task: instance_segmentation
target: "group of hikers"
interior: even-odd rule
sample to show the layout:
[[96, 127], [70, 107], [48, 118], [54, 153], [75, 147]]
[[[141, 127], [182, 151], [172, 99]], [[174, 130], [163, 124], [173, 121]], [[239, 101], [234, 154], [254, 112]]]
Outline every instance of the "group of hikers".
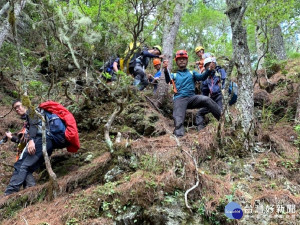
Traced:
[[[173, 102], [174, 135], [178, 137], [183, 136], [185, 131], [184, 126], [185, 115], [187, 109], [192, 109], [199, 108], [196, 117], [197, 130], [200, 131], [205, 127], [204, 118], [206, 114], [211, 113], [219, 121], [223, 106], [222, 90], [224, 90], [225, 85], [226, 73], [224, 69], [217, 65], [216, 59], [209, 53], [205, 53], [203, 47], [199, 46], [195, 48], [195, 52], [199, 59], [196, 63], [199, 71], [191, 71], [187, 69], [189, 55], [186, 50], [180, 50], [176, 52], [175, 59], [178, 68], [175, 73], [171, 73], [168, 68], [168, 60], [160, 61], [164, 58], [161, 46], [157, 45], [150, 49], [144, 49], [133, 57], [129, 63], [129, 71], [133, 75], [134, 79], [133, 85], [137, 87], [140, 91], [144, 90], [149, 84], [153, 84], [155, 93], [162, 71], [165, 73], [165, 82], [173, 86], [174, 95]], [[5, 137], [0, 143], [8, 139], [13, 142], [18, 143], [18, 151], [13, 174], [7, 187], [4, 194], [9, 195], [19, 191], [21, 186], [25, 188], [36, 185], [32, 173], [41, 166], [44, 160], [42, 150], [42, 119], [37, 113], [33, 113], [23, 105], [20, 100], [15, 100], [12, 105], [15, 111], [25, 122], [21, 131], [16, 136], [10, 132], [6, 132]], [[72, 114], [60, 104], [51, 101], [40, 104], [36, 112], [44, 116], [46, 123], [46, 144], [48, 155], [52, 155], [53, 149], [66, 148], [71, 152], [76, 152], [80, 146], [76, 122]], [[117, 73], [120, 69], [120, 58], [116, 57], [112, 62], [104, 71], [111, 75], [110, 81], [116, 80]], [[149, 65], [151, 58], [156, 72], [154, 75], [146, 74], [145, 70]], [[201, 81], [201, 95], [195, 93], [196, 82]], [[235, 91], [229, 103], [231, 105], [236, 102], [237, 92]], [[236, 88], [231, 81], [229, 92]]]
[[[210, 53], [205, 53], [204, 47], [198, 45], [195, 49], [195, 52], [199, 59], [196, 63], [198, 72], [196, 71], [191, 71], [187, 69], [188, 61], [188, 53], [184, 50], [180, 50], [176, 52], [175, 59], [178, 68], [176, 73], [170, 73], [168, 69], [168, 60], [160, 61], [165, 57], [162, 54], [162, 49], [159, 45], [155, 45], [152, 49], [144, 49], [133, 56], [129, 63], [129, 72], [134, 78], [133, 85], [137, 87], [140, 91], [144, 90], [149, 84], [153, 84], [153, 91], [156, 92], [158, 83], [160, 80], [161, 72], [163, 69], [166, 83], [173, 85], [174, 96], [173, 99], [173, 115], [175, 127], [174, 134], [177, 136], [184, 136], [184, 123], [186, 111], [188, 109], [200, 108], [196, 116], [196, 122], [195, 122], [198, 132], [205, 127], [204, 120], [206, 114], [211, 113], [215, 118], [219, 120], [223, 106], [223, 91], [225, 87], [226, 73], [225, 69], [218, 65], [214, 56]], [[229, 93], [233, 92], [232, 96], [229, 101], [229, 105], [233, 105], [237, 100], [237, 86], [235, 82], [230, 82], [229, 89]], [[117, 57], [106, 72], [108, 72], [114, 77], [116, 76], [116, 72], [120, 69], [120, 58]], [[155, 75], [147, 74], [145, 71], [148, 66], [151, 59], [153, 59], [153, 65], [156, 71]], [[201, 96], [195, 93], [196, 83], [201, 82]]]

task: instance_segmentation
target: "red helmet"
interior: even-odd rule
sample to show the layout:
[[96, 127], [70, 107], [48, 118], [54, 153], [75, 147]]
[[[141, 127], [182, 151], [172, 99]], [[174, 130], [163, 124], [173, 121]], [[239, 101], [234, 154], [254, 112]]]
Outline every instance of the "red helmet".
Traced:
[[178, 50], [176, 53], [175, 60], [177, 60], [177, 58], [187, 58], [188, 60], [188, 55], [186, 50]]

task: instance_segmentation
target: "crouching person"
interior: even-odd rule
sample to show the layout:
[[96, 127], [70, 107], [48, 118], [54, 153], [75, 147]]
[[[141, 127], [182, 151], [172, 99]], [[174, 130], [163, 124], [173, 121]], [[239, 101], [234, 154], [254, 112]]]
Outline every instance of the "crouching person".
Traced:
[[[185, 131], [184, 128], [184, 123], [186, 111], [188, 109], [201, 108], [205, 107], [208, 108], [215, 118], [219, 120], [221, 115], [221, 111], [218, 105], [213, 100], [206, 96], [198, 95], [195, 94], [195, 82], [197, 81], [206, 80], [209, 75], [211, 74], [214, 69], [215, 64], [211, 64], [208, 70], [201, 74], [195, 71], [190, 71], [187, 69], [188, 57], [188, 53], [184, 50], [178, 50], [176, 54], [175, 58], [178, 69], [176, 73], [170, 74], [167, 68], [168, 64], [169, 63], [165, 62], [164, 63], [165, 78], [167, 83], [172, 83], [174, 91], [173, 104], [173, 116], [175, 127], [174, 134], [177, 136], [183, 136]], [[199, 128], [199, 116], [197, 113], [196, 120], [196, 124]]]
[[[28, 131], [28, 142], [26, 146], [20, 155], [19, 159], [15, 165], [15, 169], [8, 185], [5, 191], [5, 195], [9, 195], [19, 191], [20, 187], [25, 181], [28, 175], [35, 171], [38, 167], [39, 168], [44, 161], [42, 150], [42, 131], [41, 127], [42, 123], [41, 119], [36, 115], [32, 116], [29, 111], [22, 105], [21, 101], [18, 100], [13, 103], [13, 107], [17, 114], [21, 116], [26, 122], [26, 128]], [[66, 147], [69, 144], [66, 140], [64, 144], [60, 144], [56, 142], [51, 134], [47, 131], [46, 139], [47, 151], [50, 157], [52, 153], [53, 149]]]
[[[201, 90], [203, 95], [208, 96], [215, 102], [217, 103], [221, 111], [222, 111], [223, 107], [223, 105], [222, 101], [223, 97], [221, 89], [222, 85], [222, 80], [220, 75], [216, 72], [215, 67], [216, 69], [216, 59], [213, 57], [209, 57], [204, 60], [204, 65], [205, 71], [207, 71], [211, 68], [215, 68], [211, 70], [209, 75], [207, 79], [203, 82], [202, 81], [202, 86]], [[198, 130], [200, 130], [204, 128], [204, 123], [205, 115], [209, 113], [211, 111], [206, 107], [204, 107], [199, 110], [197, 114], [198, 122]]]

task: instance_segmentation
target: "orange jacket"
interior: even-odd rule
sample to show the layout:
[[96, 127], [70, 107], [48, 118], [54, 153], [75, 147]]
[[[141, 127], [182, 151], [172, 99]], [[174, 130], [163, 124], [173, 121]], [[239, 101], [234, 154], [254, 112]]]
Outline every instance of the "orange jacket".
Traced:
[[198, 62], [200, 62], [199, 65], [200, 74], [201, 73], [203, 73], [205, 69], [204, 66], [204, 59], [202, 59]]

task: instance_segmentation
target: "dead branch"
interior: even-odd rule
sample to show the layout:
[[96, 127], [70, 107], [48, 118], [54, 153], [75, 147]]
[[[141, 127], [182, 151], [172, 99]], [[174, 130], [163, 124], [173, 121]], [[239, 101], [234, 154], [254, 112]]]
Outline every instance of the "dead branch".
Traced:
[[[264, 36], [266, 39], [266, 48], [264, 52], [259, 59], [256, 66], [255, 73], [256, 79], [253, 85], [253, 88], [257, 82], [258, 80], [259, 82], [259, 78], [257, 72], [259, 64], [262, 58], [265, 57], [265, 56], [269, 50], [269, 38], [267, 32], [268, 32], [267, 27], [266, 25], [264, 30], [263, 25], [261, 29], [263, 31], [264, 35]], [[265, 77], [268, 83], [270, 83], [266, 73], [265, 72]], [[260, 86], [260, 83], [259, 84]]]
[[69, 84], [67, 83], [65, 83], [65, 95], [68, 99], [72, 101], [73, 104], [74, 100], [69, 96], [68, 92]]
[[24, 216], [22, 216], [22, 218], [24, 221], [26, 225], [28, 225], [28, 223]]
[[107, 123], [105, 124], [104, 129], [105, 130], [104, 133], [105, 140], [110, 150], [110, 152], [111, 152], [115, 151], [113, 149], [113, 144], [110, 137], [109, 132], [112, 124], [116, 116], [121, 113], [122, 109], [123, 108], [118, 105], [117, 107], [111, 115]]
[[117, 134], [117, 136], [115, 142], [116, 143], [120, 143], [121, 141], [122, 135], [119, 131]]
[[45, 119], [41, 113], [36, 110], [35, 111], [38, 116], [39, 116], [42, 121], [42, 150], [44, 158], [47, 171], [50, 177], [50, 185], [53, 185], [51, 189], [53, 190], [49, 193], [50, 195], [50, 199], [57, 197], [57, 192], [59, 191], [59, 187], [57, 181], [57, 177], [53, 170], [52, 169], [48, 153], [47, 154], [47, 150], [46, 131], [46, 123]]
[[110, 117], [107, 123], [105, 124], [104, 129], [105, 130], [104, 133], [105, 140], [112, 154], [113, 150], [113, 144], [109, 135], [109, 132], [112, 124], [116, 116], [120, 114], [123, 110], [124, 108], [124, 104], [127, 100], [129, 95], [129, 88], [123, 90], [123, 100], [120, 101], [114, 94], [105, 84], [101, 82], [103, 86], [109, 90], [112, 96], [115, 100], [117, 104], [117, 108], [115, 109], [113, 113]]
[[13, 108], [13, 106], [10, 111], [6, 114], [2, 116], [0, 116], [0, 118], [4, 118], [9, 114], [12, 112]]
[[224, 99], [222, 99], [224, 107], [222, 112], [221, 114], [220, 121], [218, 125], [217, 135], [219, 147], [221, 147], [223, 143], [222, 142], [223, 139], [222, 134], [224, 126], [225, 120], [225, 113], [230, 111], [228, 109], [229, 103], [228, 99], [233, 96], [233, 88], [232, 86], [232, 91], [230, 96], [229, 96], [227, 91], [229, 88], [231, 81], [231, 75], [234, 65], [234, 60], [232, 59], [233, 60], [229, 60], [229, 63], [227, 71], [227, 78], [228, 82], [225, 85], [225, 89], [224, 93], [222, 97]]
[[155, 104], [148, 96], [145, 96], [145, 97], [151, 104], [159, 113], [164, 114], [162, 112]]

